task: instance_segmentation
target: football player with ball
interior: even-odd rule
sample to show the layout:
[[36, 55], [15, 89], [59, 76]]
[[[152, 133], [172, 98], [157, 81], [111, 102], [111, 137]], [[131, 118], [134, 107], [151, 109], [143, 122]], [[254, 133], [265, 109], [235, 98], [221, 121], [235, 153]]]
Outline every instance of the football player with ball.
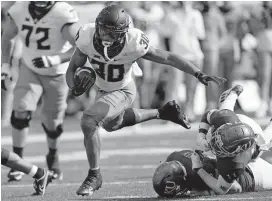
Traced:
[[[91, 97], [96, 101], [88, 109], [84, 111], [81, 121], [81, 128], [84, 135], [84, 143], [89, 164], [89, 171], [85, 180], [77, 191], [77, 195], [91, 195], [102, 186], [102, 178], [99, 166], [101, 143], [98, 131], [100, 126], [109, 131], [114, 131], [126, 126], [131, 126], [152, 119], [161, 119], [171, 121], [189, 129], [190, 125], [186, 116], [182, 112], [177, 104], [173, 101], [168, 102], [161, 108], [148, 110], [131, 108], [136, 95], [136, 89], [132, 74], [132, 67], [134, 62], [141, 58], [172, 66], [193, 76], [206, 86], [210, 81], [219, 84], [226, 82], [224, 78], [206, 75], [192, 64], [184, 59], [180, 56], [167, 51], [157, 49], [151, 46], [147, 37], [141, 30], [134, 28], [129, 28], [129, 16], [122, 6], [115, 5], [111, 5], [104, 8], [99, 14], [96, 19], [95, 24], [86, 24], [79, 29], [75, 41], [77, 47], [71, 59], [66, 75], [67, 84], [74, 95], [79, 95], [92, 86], [97, 92], [95, 97]], [[89, 76], [79, 75], [83, 80], [76, 80], [74, 75], [78, 68], [82, 68], [87, 60], [91, 63], [96, 75], [96, 79], [94, 79], [94, 73], [90, 71]]]

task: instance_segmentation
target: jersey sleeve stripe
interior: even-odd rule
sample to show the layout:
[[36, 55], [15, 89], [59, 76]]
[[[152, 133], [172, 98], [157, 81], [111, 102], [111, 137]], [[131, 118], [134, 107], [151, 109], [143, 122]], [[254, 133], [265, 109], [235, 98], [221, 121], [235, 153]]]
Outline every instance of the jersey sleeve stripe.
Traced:
[[200, 128], [208, 130], [210, 128], [210, 124], [209, 124], [205, 122], [201, 122], [199, 125], [199, 129]]
[[208, 130], [201, 128], [199, 128], [199, 133], [202, 133], [206, 135], [208, 132]]

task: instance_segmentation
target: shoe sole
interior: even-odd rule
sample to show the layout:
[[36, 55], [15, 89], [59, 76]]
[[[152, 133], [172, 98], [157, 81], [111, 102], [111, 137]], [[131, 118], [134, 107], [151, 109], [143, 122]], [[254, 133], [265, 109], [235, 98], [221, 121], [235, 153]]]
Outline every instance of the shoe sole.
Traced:
[[46, 171], [46, 173], [43, 185], [42, 196], [45, 194], [47, 184], [49, 173], [49, 171]]
[[93, 189], [90, 194], [90, 192], [88, 193], [80, 193], [76, 192], [76, 193], [79, 197], [80, 195], [83, 196], [92, 196], [94, 192]]
[[231, 92], [235, 92], [238, 96], [242, 93], [243, 89], [238, 95], [235, 90], [232, 90], [236, 87], [240, 85], [236, 85], [234, 86], [230, 89], [229, 89], [222, 93], [219, 99], [219, 103], [220, 103], [224, 102], [226, 98], [230, 95]]

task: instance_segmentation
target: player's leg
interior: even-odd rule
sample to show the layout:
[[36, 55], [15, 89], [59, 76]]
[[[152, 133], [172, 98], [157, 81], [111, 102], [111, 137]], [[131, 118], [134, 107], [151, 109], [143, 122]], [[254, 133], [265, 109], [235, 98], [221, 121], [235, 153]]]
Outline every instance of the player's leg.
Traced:
[[10, 61], [11, 65], [12, 80], [11, 85], [7, 90], [7, 91], [2, 90], [1, 101], [2, 101], [1, 110], [2, 119], [1, 117], [2, 126], [6, 126], [10, 125], [10, 118], [12, 110], [13, 105], [14, 91], [14, 90], [18, 77], [19, 68], [20, 64], [20, 60], [22, 49], [22, 44], [21, 40], [18, 37], [13, 40], [12, 41], [12, 52]]
[[[26, 144], [26, 140], [29, 130], [29, 124], [31, 117], [32, 111], [36, 111], [37, 103], [42, 93], [42, 88], [36, 74], [30, 70], [23, 64], [20, 69], [19, 76], [14, 92], [14, 96], [13, 111], [11, 117], [12, 133], [13, 147], [13, 151], [21, 157], [23, 157], [23, 150]], [[8, 175], [10, 180], [19, 180], [22, 178], [22, 174], [19, 172], [12, 169], [11, 170]]]
[[[186, 94], [186, 99], [185, 108], [186, 106], [185, 112], [188, 116], [190, 120], [194, 121], [196, 117], [195, 113], [194, 112], [194, 104], [196, 89], [198, 82], [198, 80], [193, 78], [190, 76], [185, 75]], [[195, 61], [191, 61], [201, 70], [202, 70], [202, 63], [203, 63], [202, 59], [196, 59]]]
[[46, 134], [47, 138], [48, 148], [49, 150], [46, 156], [47, 165], [49, 169], [54, 172], [54, 178], [57, 179], [62, 180], [63, 176], [59, 166], [58, 149], [59, 145], [60, 137], [63, 131], [63, 121], [65, 113], [67, 106], [67, 98], [69, 89], [68, 88], [65, 79], [65, 75], [51, 76], [40, 76], [41, 83], [44, 89], [43, 97], [42, 118], [42, 126]]
[[269, 123], [265, 129], [264, 132], [264, 136], [268, 138], [266, 139], [268, 139], [270, 143], [268, 149], [269, 147], [269, 151], [264, 152], [261, 156], [261, 158], [268, 162], [268, 163], [272, 164], [272, 118]]
[[175, 101], [170, 101], [165, 104], [165, 105], [158, 109], [145, 109], [129, 108], [124, 111], [122, 115], [120, 115], [103, 127], [108, 131], [112, 131], [120, 129], [124, 127], [131, 126], [150, 120], [157, 119], [167, 120], [180, 125], [188, 129], [191, 127], [188, 119], [187, 116], [182, 113], [178, 105]]
[[222, 93], [219, 98], [219, 110], [226, 109], [233, 111], [234, 111], [234, 107], [237, 100], [239, 96], [243, 91], [243, 87], [240, 85], [236, 85], [227, 90]]
[[53, 175], [47, 170], [36, 166], [24, 160], [16, 154], [5, 149], [1, 148], [1, 165], [3, 165], [12, 169], [14, 169], [24, 173], [34, 178], [35, 179], [34, 186], [35, 191], [36, 189], [36, 194], [42, 195], [45, 193], [45, 189], [49, 182], [51, 182], [51, 179]]
[[272, 179], [271, 181], [272, 175], [272, 164], [269, 163], [261, 158], [256, 159], [258, 160], [249, 163], [248, 165], [253, 174], [255, 182], [255, 191], [267, 190], [271, 190], [272, 188]]
[[91, 195], [94, 191], [99, 189], [102, 185], [102, 177], [100, 173], [99, 163], [100, 159], [100, 155], [101, 143], [99, 133], [99, 127], [102, 126], [106, 127], [107, 123], [110, 122], [124, 112], [124, 110], [131, 106], [135, 98], [136, 94], [136, 89], [135, 84], [136, 83], [132, 82], [121, 91], [121, 90], [110, 92], [104, 92], [100, 90], [95, 86], [94, 87], [97, 91], [97, 95], [95, 103], [88, 108], [83, 114], [81, 121], [81, 128], [84, 135], [84, 143], [90, 168], [87, 177], [83, 183], [79, 188], [76, 193], [83, 196], [86, 195]]

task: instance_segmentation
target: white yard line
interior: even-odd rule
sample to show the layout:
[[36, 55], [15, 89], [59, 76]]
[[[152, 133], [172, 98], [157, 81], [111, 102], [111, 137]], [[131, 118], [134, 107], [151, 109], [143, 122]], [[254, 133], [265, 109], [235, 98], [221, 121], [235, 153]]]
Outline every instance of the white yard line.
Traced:
[[[169, 133], [176, 133], [180, 132], [182, 135], [182, 132], [186, 132], [189, 130], [186, 130], [182, 127], [178, 125], [172, 124], [161, 124], [159, 125], [154, 125], [135, 127], [137, 128], [130, 127], [121, 129], [114, 132], [108, 132], [104, 130], [101, 130], [100, 134], [102, 139], [111, 138], [115, 138], [134, 135], [142, 136], [143, 135], [163, 135]], [[61, 140], [62, 142], [67, 141], [65, 142], [70, 141], [83, 140], [83, 135], [81, 131], [72, 132], [68, 131], [64, 131], [64, 132], [61, 136]], [[46, 142], [46, 135], [43, 133], [38, 133], [36, 134], [30, 134], [28, 137], [27, 142], [29, 143], [33, 143]], [[9, 136], [2, 136], [1, 140], [1, 144], [4, 145], [10, 145], [12, 144], [12, 140], [11, 135]], [[194, 123], [191, 128], [190, 131], [194, 131], [198, 128], [198, 124]]]
[[[100, 159], [107, 159], [114, 156], [148, 156], [166, 154], [179, 150], [183, 149], [179, 147], [167, 148], [169, 147], [163, 147], [159, 148], [155, 147], [143, 147], [141, 148], [120, 149], [112, 149], [102, 150]], [[60, 153], [59, 158], [60, 162], [68, 162], [79, 161], [83, 161], [87, 160], [86, 152], [84, 151], [72, 151], [70, 152]], [[26, 156], [25, 159], [26, 160], [31, 163], [44, 163], [45, 161], [45, 156], [43, 155], [39, 155], [37, 156]]]
[[[100, 133], [102, 139], [113, 138], [136, 135], [139, 136], [163, 135], [164, 135], [168, 133], [178, 133], [182, 134], [184, 132], [196, 132], [198, 128], [199, 122], [195, 122], [197, 123], [192, 123], [192, 127], [189, 131], [180, 126], [172, 123], [168, 124], [146, 125], [145, 125], [138, 127], [129, 127], [118, 130], [114, 132], [107, 132], [103, 129]], [[64, 131], [64, 133], [61, 137], [61, 141], [64, 142], [72, 141], [83, 140], [83, 135], [81, 131], [72, 132], [70, 131]], [[30, 134], [28, 137], [27, 142], [30, 143], [39, 143], [46, 142], [46, 137], [44, 133], [37, 133], [35, 134]], [[7, 136], [2, 136], [1, 139], [1, 145], [10, 145], [12, 144], [12, 140], [11, 135]], [[265, 125], [269, 122], [269, 118], [264, 118], [262, 119], [254, 119], [255, 121], [261, 125]]]
[[[103, 183], [103, 185], [120, 185], [137, 184], [151, 184], [151, 181], [149, 180], [138, 180], [133, 181], [123, 181], [107, 182]], [[33, 187], [33, 184], [22, 184], [16, 185], [18, 184], [12, 185], [7, 185], [3, 184], [2, 183], [1, 188], [18, 188]], [[56, 186], [78, 186], [82, 184], [83, 183], [78, 183], [74, 182], [76, 183], [50, 183], [49, 187]]]

